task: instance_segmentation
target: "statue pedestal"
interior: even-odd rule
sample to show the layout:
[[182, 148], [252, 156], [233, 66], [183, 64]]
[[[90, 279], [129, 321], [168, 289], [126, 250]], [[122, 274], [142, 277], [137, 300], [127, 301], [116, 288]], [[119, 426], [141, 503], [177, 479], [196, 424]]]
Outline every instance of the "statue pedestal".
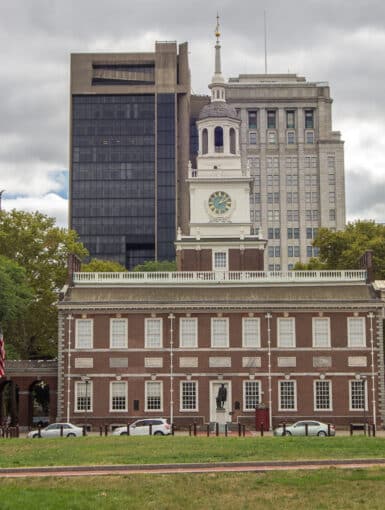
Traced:
[[224, 433], [225, 429], [225, 426], [228, 420], [227, 413], [226, 409], [222, 408], [217, 408], [216, 411], [216, 420], [218, 424], [220, 433]]

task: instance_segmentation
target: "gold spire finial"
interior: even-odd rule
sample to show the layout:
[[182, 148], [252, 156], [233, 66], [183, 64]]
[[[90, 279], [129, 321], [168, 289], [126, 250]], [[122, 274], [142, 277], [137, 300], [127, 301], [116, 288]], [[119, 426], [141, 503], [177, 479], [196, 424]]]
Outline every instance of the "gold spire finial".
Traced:
[[219, 14], [218, 12], [216, 17], [217, 21], [215, 32], [215, 35], [217, 39], [217, 43], [219, 43], [219, 38], [221, 34], [220, 31]]

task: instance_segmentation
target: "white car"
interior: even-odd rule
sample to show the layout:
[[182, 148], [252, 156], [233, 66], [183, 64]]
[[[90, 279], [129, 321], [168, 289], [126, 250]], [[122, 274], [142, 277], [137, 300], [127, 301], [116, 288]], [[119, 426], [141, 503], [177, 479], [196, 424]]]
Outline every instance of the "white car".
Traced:
[[[61, 437], [61, 428], [63, 428], [63, 437], [79, 437], [83, 435], [83, 429], [74, 425], [70, 423], [53, 423], [44, 428], [40, 430], [40, 434], [42, 438], [51, 437]], [[28, 438], [39, 438], [39, 430], [32, 430], [27, 435]]]
[[[129, 425], [129, 435], [150, 435], [150, 423], [152, 426], [152, 435], [167, 435], [171, 434], [171, 426], [166, 419], [160, 418], [153, 418], [149, 419], [141, 419], [135, 421]], [[112, 435], [127, 435], [127, 425], [122, 427], [118, 427], [113, 430]]]
[[[296, 422], [292, 425], [286, 425], [285, 429], [281, 426], [274, 430], [274, 436], [284, 436], [286, 431], [286, 436], [306, 436], [306, 424], [307, 426], [307, 432], [309, 436], [329, 436], [328, 424], [323, 423], [318, 421], [310, 420], [304, 420]], [[330, 436], [335, 436], [335, 426], [330, 424]]]

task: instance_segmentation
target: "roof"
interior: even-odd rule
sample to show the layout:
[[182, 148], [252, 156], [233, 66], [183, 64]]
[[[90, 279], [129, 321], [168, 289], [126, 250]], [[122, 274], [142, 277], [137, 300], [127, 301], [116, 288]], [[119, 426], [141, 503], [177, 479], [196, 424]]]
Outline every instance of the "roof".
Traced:
[[239, 120], [235, 107], [225, 102], [219, 101], [214, 101], [203, 107], [199, 115], [199, 120], [210, 118], [231, 118]]

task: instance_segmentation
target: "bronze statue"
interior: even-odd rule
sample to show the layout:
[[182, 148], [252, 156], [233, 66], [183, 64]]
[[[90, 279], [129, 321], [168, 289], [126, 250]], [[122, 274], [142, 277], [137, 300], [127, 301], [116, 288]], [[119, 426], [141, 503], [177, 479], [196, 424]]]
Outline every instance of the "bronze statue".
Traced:
[[216, 401], [217, 409], [223, 409], [224, 407], [224, 403], [227, 399], [227, 390], [223, 383], [221, 385], [218, 390], [218, 395], [217, 393]]

